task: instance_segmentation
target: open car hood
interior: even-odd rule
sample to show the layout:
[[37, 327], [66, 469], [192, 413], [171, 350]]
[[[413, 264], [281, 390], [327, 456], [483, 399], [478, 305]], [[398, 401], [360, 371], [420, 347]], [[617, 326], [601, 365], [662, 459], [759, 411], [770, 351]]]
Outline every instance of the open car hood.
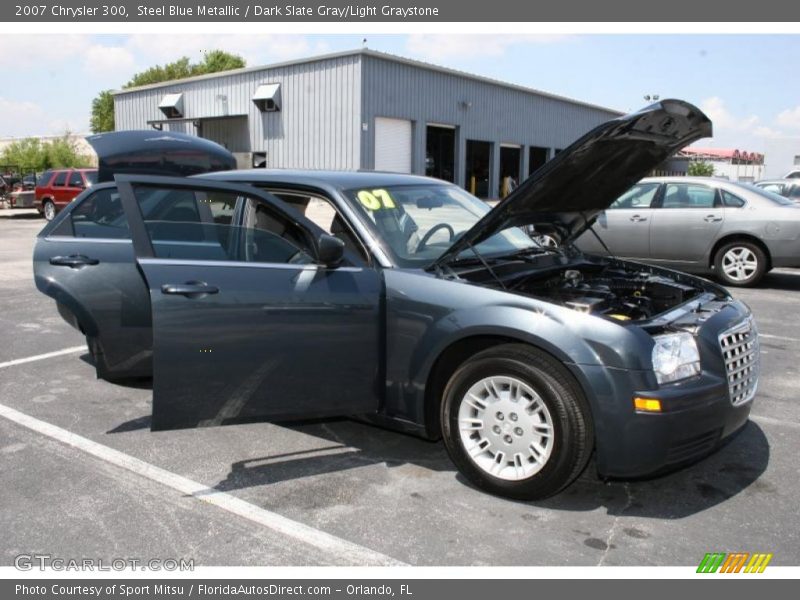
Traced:
[[127, 174], [187, 176], [217, 171], [236, 169], [236, 159], [229, 151], [219, 144], [203, 138], [175, 132], [165, 132], [154, 130], [132, 130], [103, 133], [89, 136], [85, 139], [91, 145], [98, 155], [98, 182], [113, 181], [114, 174]]
[[623, 193], [677, 151], [698, 139], [711, 136], [713, 127], [707, 116], [695, 106], [681, 100], [664, 100], [638, 111], [604, 123], [580, 138], [539, 169], [460, 237], [437, 259], [436, 264], [444, 264], [466, 249], [509, 227], [529, 225], [551, 227], [559, 233], [562, 243], [569, 243], [586, 230], [601, 212], [607, 208]]

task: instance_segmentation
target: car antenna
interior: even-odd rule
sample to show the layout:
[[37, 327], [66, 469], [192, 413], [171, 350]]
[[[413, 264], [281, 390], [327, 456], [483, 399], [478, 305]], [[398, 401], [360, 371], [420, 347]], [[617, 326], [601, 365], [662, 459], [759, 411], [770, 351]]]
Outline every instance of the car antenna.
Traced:
[[583, 219], [588, 229], [595, 237], [599, 242], [608, 255], [612, 258], [616, 259], [615, 255], [612, 253], [604, 241], [594, 229], [592, 224], [589, 224], [589, 221], [583, 211], [579, 211], [579, 213]]
[[471, 242], [467, 240], [466, 242], [468, 246], [482, 264], [489, 272], [492, 276], [503, 289], [507, 292], [508, 288], [495, 272], [489, 264], [482, 256]]

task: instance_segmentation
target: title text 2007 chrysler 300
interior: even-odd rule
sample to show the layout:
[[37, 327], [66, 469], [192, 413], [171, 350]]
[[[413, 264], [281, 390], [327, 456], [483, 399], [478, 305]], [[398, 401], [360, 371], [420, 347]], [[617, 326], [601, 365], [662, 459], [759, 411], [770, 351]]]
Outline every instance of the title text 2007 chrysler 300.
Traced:
[[[233, 170], [234, 158], [220, 146], [199, 138], [153, 131], [103, 134], [90, 138], [100, 158], [99, 184], [86, 191], [41, 232], [34, 253], [37, 288], [54, 299], [63, 318], [85, 333], [100, 376], [110, 378], [154, 374], [152, 429], [217, 425], [244, 420], [353, 415], [434, 439], [442, 436], [454, 463], [477, 487], [513, 498], [536, 499], [559, 492], [581, 472], [593, 451], [602, 476], [640, 476], [688, 462], [711, 451], [746, 422], [758, 377], [758, 338], [750, 310], [720, 287], [702, 279], [651, 266], [583, 254], [571, 244], [612, 201], [672, 153], [711, 131], [711, 123], [696, 107], [681, 101], [667, 100], [595, 128], [539, 170], [493, 210], [450, 183], [409, 175], [352, 172]], [[542, 248], [520, 226], [558, 233], [561, 248]], [[687, 232], [675, 231], [676, 245]]]

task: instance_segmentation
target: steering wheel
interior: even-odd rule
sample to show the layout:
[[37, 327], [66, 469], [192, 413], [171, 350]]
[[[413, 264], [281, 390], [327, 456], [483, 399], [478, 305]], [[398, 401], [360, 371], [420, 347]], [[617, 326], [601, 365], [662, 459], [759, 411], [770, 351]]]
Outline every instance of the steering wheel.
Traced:
[[449, 233], [449, 241], [453, 240], [455, 236], [455, 232], [452, 226], [447, 223], [439, 223], [430, 229], [422, 238], [418, 244], [417, 248], [417, 252], [423, 250], [434, 234], [441, 229], [447, 229]]

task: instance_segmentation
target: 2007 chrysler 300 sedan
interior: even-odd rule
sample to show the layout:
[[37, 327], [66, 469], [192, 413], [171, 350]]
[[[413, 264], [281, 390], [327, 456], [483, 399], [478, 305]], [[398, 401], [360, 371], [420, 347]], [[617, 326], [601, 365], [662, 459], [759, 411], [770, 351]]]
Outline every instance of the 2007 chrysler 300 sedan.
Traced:
[[[455, 464], [477, 487], [523, 500], [541, 498], [562, 490], [583, 470], [593, 451], [602, 476], [639, 476], [682, 464], [709, 453], [747, 421], [758, 378], [758, 338], [750, 310], [714, 283], [661, 268], [584, 254], [571, 244], [610, 203], [674, 151], [711, 132], [711, 123], [696, 107], [669, 99], [595, 128], [544, 166], [493, 210], [449, 182], [408, 175], [354, 172], [235, 170], [233, 156], [207, 140], [163, 132], [122, 132], [89, 137], [100, 158], [99, 184], [86, 191], [40, 233], [33, 258], [37, 288], [55, 300], [62, 316], [85, 334], [100, 376], [108, 378], [153, 374], [152, 429], [219, 425], [243, 420], [356, 415], [390, 427], [444, 441]], [[542, 248], [518, 227], [557, 230], [562, 246]]]

